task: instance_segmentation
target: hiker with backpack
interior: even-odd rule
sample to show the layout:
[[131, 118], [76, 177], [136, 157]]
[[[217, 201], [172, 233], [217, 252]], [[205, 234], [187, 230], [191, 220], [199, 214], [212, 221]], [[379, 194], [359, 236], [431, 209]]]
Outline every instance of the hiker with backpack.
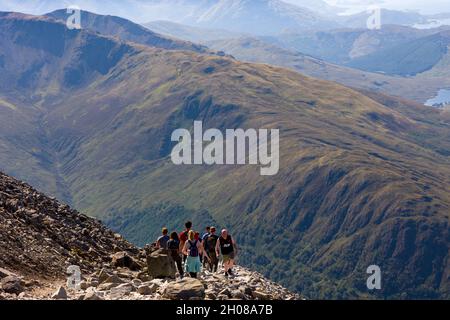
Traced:
[[183, 254], [183, 263], [185, 263], [187, 258], [187, 255], [184, 254], [184, 248], [185, 244], [188, 240], [188, 235], [191, 230], [192, 226], [192, 222], [191, 221], [187, 221], [185, 224], [185, 230], [180, 233], [179, 235], [180, 245], [179, 249]]
[[233, 275], [232, 269], [234, 265], [234, 261], [237, 253], [237, 246], [235, 242], [226, 229], [223, 229], [219, 238], [216, 245], [216, 253], [218, 257], [221, 253], [222, 254], [224, 270], [225, 272], [225, 276]]
[[170, 240], [167, 243], [167, 247], [172, 258], [174, 260], [178, 270], [181, 279], [182, 279], [184, 275], [184, 271], [182, 265], [182, 259], [180, 253], [179, 246], [180, 248], [180, 241], [177, 233], [176, 232], [172, 232], [170, 236]]
[[188, 234], [188, 239], [185, 243], [183, 250], [183, 254], [187, 257], [185, 263], [185, 271], [190, 274], [191, 278], [197, 278], [197, 274], [201, 271], [201, 264], [199, 256], [203, 253], [203, 247], [200, 241], [195, 239], [195, 231], [190, 230]]
[[208, 264], [210, 273], [211, 272], [217, 272], [219, 261], [218, 256], [216, 253], [216, 248], [217, 242], [219, 237], [215, 234], [216, 232], [216, 228], [211, 226], [209, 234], [205, 239], [203, 242], [204, 247], [205, 251], [205, 257], [207, 257]]

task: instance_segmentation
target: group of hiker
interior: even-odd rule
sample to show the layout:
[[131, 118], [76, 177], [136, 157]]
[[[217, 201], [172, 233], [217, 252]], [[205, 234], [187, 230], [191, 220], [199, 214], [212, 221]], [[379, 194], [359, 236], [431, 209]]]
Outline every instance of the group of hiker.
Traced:
[[226, 277], [233, 275], [233, 268], [235, 259], [237, 252], [237, 245], [226, 229], [222, 229], [220, 235], [216, 235], [217, 229], [213, 226], [206, 227], [206, 231], [201, 237], [199, 232], [195, 232], [192, 228], [192, 222], [188, 220], [185, 224], [185, 229], [179, 235], [176, 231], [169, 234], [168, 228], [162, 228], [162, 235], [156, 240], [156, 247], [168, 250], [176, 265], [181, 278], [184, 276], [185, 272], [193, 278], [197, 278], [198, 273], [204, 268], [214, 273], [218, 271], [219, 261], [219, 257], [222, 256], [224, 272]]

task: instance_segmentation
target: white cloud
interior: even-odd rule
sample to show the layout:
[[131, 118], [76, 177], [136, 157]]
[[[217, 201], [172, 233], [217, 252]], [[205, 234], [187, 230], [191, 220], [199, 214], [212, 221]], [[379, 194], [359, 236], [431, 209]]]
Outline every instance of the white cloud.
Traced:
[[[328, 4], [333, 5], [342, 6], [348, 8], [352, 10], [356, 10], [363, 11], [366, 7], [374, 4], [384, 8], [396, 10], [404, 10], [419, 11], [424, 14], [433, 14], [437, 13], [450, 12], [450, 0], [325, 0]], [[290, 1], [296, 1], [294, 0], [287, 0]]]

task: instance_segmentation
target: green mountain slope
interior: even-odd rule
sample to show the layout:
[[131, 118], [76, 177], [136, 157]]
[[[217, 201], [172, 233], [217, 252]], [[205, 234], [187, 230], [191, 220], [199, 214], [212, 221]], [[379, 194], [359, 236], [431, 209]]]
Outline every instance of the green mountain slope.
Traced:
[[[198, 229], [208, 222], [230, 229], [242, 248], [240, 263], [256, 268], [272, 278], [313, 298], [386, 297], [448, 298], [450, 183], [450, 122], [443, 111], [409, 108], [406, 102], [377, 95], [371, 97], [331, 82], [316, 80], [282, 68], [238, 62], [229, 58], [133, 45], [85, 31], [70, 31], [50, 18], [5, 14], [0, 17], [0, 55], [4, 60], [0, 74], [1, 109], [8, 117], [0, 120], [10, 128], [0, 131], [0, 143], [6, 152], [0, 153], [0, 170], [10, 173], [62, 198], [91, 215], [100, 218], [138, 244], [152, 241], [163, 225], [180, 228], [183, 219], [192, 218]], [[170, 160], [172, 131], [178, 128], [192, 129], [194, 120], [202, 120], [205, 128], [280, 128], [280, 173], [273, 177], [261, 176], [257, 166], [174, 166]], [[378, 264], [383, 272], [383, 289], [376, 293], [366, 290], [366, 267]], [[65, 189], [57, 188], [57, 181], [64, 182]], [[14, 166], [16, 159], [24, 159], [22, 164]]]

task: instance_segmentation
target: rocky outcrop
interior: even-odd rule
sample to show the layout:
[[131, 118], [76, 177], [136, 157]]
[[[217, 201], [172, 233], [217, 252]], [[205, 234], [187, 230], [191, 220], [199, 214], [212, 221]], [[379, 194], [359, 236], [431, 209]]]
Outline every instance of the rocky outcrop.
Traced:
[[[117, 263], [137, 269], [139, 268], [133, 265], [131, 256], [139, 251], [119, 235], [108, 229], [98, 221], [81, 214], [56, 200], [38, 192], [28, 185], [0, 173], [0, 268], [22, 275], [38, 276], [42, 278], [64, 277], [69, 265], [79, 265], [83, 272], [91, 272], [112, 261], [111, 255], [117, 252], [130, 252], [122, 255], [123, 259], [116, 258]], [[0, 275], [4, 273], [0, 269]]]
[[175, 263], [167, 250], [163, 249], [159, 249], [151, 252], [147, 255], [147, 267], [149, 276], [153, 278], [175, 278], [176, 272]]
[[10, 294], [14, 294], [18, 295], [24, 291], [23, 284], [22, 280], [19, 278], [15, 276], [7, 276], [0, 281], [0, 288], [5, 292]]

